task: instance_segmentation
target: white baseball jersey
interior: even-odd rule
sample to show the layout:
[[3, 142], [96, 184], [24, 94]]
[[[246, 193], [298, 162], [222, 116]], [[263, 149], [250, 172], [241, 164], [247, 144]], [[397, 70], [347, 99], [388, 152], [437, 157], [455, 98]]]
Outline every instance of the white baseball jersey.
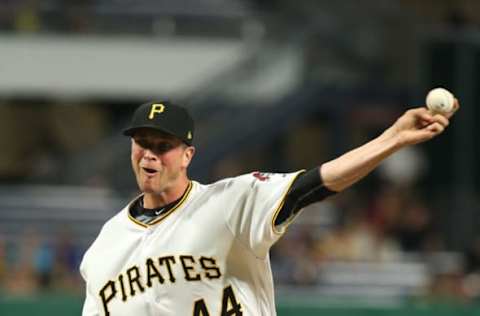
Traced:
[[272, 276], [269, 257], [269, 249], [284, 231], [288, 223], [276, 228], [273, 223], [291, 185], [300, 172], [285, 174], [265, 174], [257, 172], [205, 185], [192, 181], [182, 199], [171, 209], [149, 225], [137, 221], [128, 213], [131, 203], [104, 225], [99, 235], [84, 256], [80, 270], [86, 282], [86, 298], [83, 310], [83, 316], [104, 315], [160, 315], [164, 316], [217, 315], [242, 316], [276, 315]]

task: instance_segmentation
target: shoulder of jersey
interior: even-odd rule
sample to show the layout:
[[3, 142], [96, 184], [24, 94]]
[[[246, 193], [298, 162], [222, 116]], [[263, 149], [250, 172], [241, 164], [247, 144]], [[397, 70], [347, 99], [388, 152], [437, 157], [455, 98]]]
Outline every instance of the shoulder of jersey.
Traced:
[[251, 184], [256, 180], [254, 176], [253, 177], [254, 172], [250, 172], [252, 173], [243, 174], [238, 176], [225, 178], [209, 184], [199, 184], [200, 189], [201, 188], [219, 189], [223, 189], [236, 185], [242, 185]]
[[91, 244], [90, 248], [94, 248], [97, 244], [107, 236], [113, 237], [117, 231], [117, 227], [121, 225], [126, 221], [128, 217], [126, 213], [128, 209], [131, 204], [136, 198], [130, 202], [119, 212], [118, 212], [105, 222], [102, 227], [94, 242]]

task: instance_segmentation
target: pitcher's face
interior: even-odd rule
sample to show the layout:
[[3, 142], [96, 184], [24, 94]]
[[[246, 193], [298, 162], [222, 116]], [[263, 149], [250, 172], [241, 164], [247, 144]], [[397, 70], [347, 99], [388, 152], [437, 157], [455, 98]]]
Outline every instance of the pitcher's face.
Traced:
[[170, 187], [174, 186], [178, 178], [182, 175], [186, 175], [186, 171], [194, 153], [194, 147], [188, 146], [176, 137], [153, 130], [143, 129], [137, 132], [132, 136], [131, 147], [131, 161], [133, 170], [139, 187], [142, 192], [147, 193], [160, 194]]

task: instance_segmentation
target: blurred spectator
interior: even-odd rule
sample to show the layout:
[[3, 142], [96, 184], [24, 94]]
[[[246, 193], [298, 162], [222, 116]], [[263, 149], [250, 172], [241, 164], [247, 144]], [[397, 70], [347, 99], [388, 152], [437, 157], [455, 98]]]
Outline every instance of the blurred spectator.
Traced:
[[66, 162], [80, 153], [86, 151], [106, 135], [109, 125], [109, 116], [103, 108], [87, 104], [78, 104], [57, 103], [35, 100], [17, 100], [0, 105], [0, 145], [4, 150], [4, 154], [0, 156], [0, 181], [17, 183], [38, 180], [48, 182], [72, 181], [76, 179], [65, 179], [65, 172], [64, 167]]
[[6, 104], [0, 104], [0, 147], [4, 153], [0, 157], [0, 180], [11, 182], [20, 182], [31, 175], [37, 167], [38, 162], [36, 159], [41, 149], [42, 139], [41, 117], [39, 117], [38, 112], [33, 105], [27, 104], [17, 104], [10, 103]]
[[470, 299], [464, 281], [464, 264], [463, 259], [459, 254], [447, 252], [437, 252], [429, 255], [427, 259], [429, 266], [429, 271], [432, 275], [432, 280], [429, 291], [429, 298], [434, 301], [445, 303], [453, 302], [454, 303], [465, 303]]
[[[65, 293], [79, 294], [82, 289], [82, 283], [78, 273], [78, 269], [82, 254], [79, 248], [72, 239], [71, 233], [64, 228], [60, 233], [54, 233], [48, 238], [38, 233], [32, 228], [28, 228], [24, 234], [23, 239], [15, 242], [10, 250], [9, 255], [4, 242], [0, 239], [0, 290], [5, 289], [9, 294], [16, 295], [30, 295], [41, 292], [50, 291], [61, 291]], [[14, 258], [9, 263], [8, 257]]]
[[311, 229], [304, 227], [290, 229], [288, 238], [282, 238], [272, 249], [272, 267], [275, 271], [275, 277], [282, 283], [286, 284], [307, 285], [316, 283], [317, 270], [315, 262], [312, 260], [313, 256], [313, 240], [311, 234]]
[[[93, 6], [96, 2], [93, 0], [53, 0], [52, 5], [53, 9], [51, 13], [45, 17], [48, 21], [48, 26], [51, 31], [58, 32], [87, 33], [91, 32], [94, 27], [93, 18]], [[101, 29], [96, 31], [101, 32]]]
[[81, 288], [79, 285], [81, 282], [78, 271], [82, 255], [78, 247], [72, 239], [71, 231], [65, 228], [55, 237], [56, 242], [55, 253], [55, 260], [54, 271], [56, 283], [56, 287], [71, 292], [79, 292]]
[[472, 243], [467, 251], [466, 256], [466, 269], [467, 273], [476, 273], [480, 274], [480, 235], [478, 235], [473, 239]]
[[466, 303], [468, 300], [468, 294], [465, 289], [463, 280], [465, 276], [461, 273], [449, 273], [445, 274], [440, 274], [435, 276], [434, 280], [431, 285], [430, 290], [430, 299], [436, 302], [442, 302], [443, 304], [450, 303]]
[[395, 230], [403, 215], [405, 204], [408, 194], [403, 188], [397, 187], [390, 185], [379, 185], [379, 190], [375, 192], [368, 210], [368, 215], [374, 229], [378, 234], [385, 235], [391, 235]]
[[16, 12], [14, 22], [16, 31], [22, 33], [33, 33], [41, 31], [41, 20], [39, 16], [39, 0], [23, 0], [18, 2], [15, 12]]
[[34, 261], [35, 253], [39, 243], [39, 235], [32, 229], [28, 227], [25, 231], [22, 239], [18, 240], [17, 249], [13, 250], [17, 252], [11, 265], [8, 274], [5, 284], [6, 290], [9, 293], [15, 295], [30, 295], [36, 292], [37, 286], [37, 280], [34, 268]]
[[345, 222], [335, 229], [332, 233], [327, 235], [324, 239], [319, 241], [316, 248], [317, 254], [317, 259], [347, 261], [385, 261], [394, 260], [399, 258], [399, 250], [397, 245], [394, 241], [373, 228], [366, 217], [365, 212], [361, 209], [352, 208], [346, 215]]
[[69, 155], [74, 155], [89, 148], [105, 137], [109, 128], [109, 114], [101, 107], [90, 104], [69, 102], [60, 102], [50, 105], [46, 114], [46, 126], [48, 135], [59, 149]]
[[427, 250], [435, 237], [434, 230], [433, 232], [432, 215], [430, 209], [425, 205], [412, 197], [405, 207], [399, 220], [398, 225], [394, 234], [402, 248], [403, 251], [410, 252], [418, 252]]
[[475, 237], [466, 253], [466, 275], [464, 283], [465, 288], [467, 293], [469, 297], [476, 300], [480, 300], [480, 235]]
[[12, 1], [5, 0], [1, 0], [0, 3], [2, 9], [0, 9], [0, 31], [12, 31], [13, 27], [13, 18], [11, 13], [12, 9], [13, 6]]
[[3, 283], [4, 285], [6, 274], [7, 276], [7, 258], [6, 243], [3, 236], [0, 233], [0, 290], [1, 290]]
[[[331, 154], [332, 147], [329, 141], [332, 137], [323, 122], [315, 121], [307, 122], [298, 126], [295, 126], [293, 130], [285, 136], [285, 151], [284, 155], [292, 169], [298, 169], [314, 167], [321, 161], [327, 161]], [[311, 150], [312, 146], [315, 146], [315, 150]]]
[[54, 262], [56, 259], [54, 250], [50, 242], [46, 240], [42, 240], [34, 251], [34, 262], [33, 262], [37, 283], [39, 290], [46, 290], [51, 289], [52, 283]]

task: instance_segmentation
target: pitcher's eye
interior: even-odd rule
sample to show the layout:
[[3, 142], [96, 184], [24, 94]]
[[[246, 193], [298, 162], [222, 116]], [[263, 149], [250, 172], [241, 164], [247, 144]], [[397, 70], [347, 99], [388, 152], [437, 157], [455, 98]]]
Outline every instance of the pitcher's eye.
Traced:
[[152, 151], [158, 154], [164, 153], [172, 149], [173, 147], [173, 145], [167, 142], [160, 142], [162, 143], [157, 143], [154, 147], [153, 145]]
[[146, 139], [138, 138], [134, 138], [135, 143], [137, 144], [141, 147], [145, 149], [150, 149], [150, 144]]
[[162, 154], [166, 152], [167, 152], [175, 147], [174, 144], [171, 143], [167, 141], [156, 142], [158, 143], [151, 142], [146, 139], [142, 138], [134, 138], [135, 143], [137, 143], [141, 148], [151, 150], [153, 153], [158, 154]]

